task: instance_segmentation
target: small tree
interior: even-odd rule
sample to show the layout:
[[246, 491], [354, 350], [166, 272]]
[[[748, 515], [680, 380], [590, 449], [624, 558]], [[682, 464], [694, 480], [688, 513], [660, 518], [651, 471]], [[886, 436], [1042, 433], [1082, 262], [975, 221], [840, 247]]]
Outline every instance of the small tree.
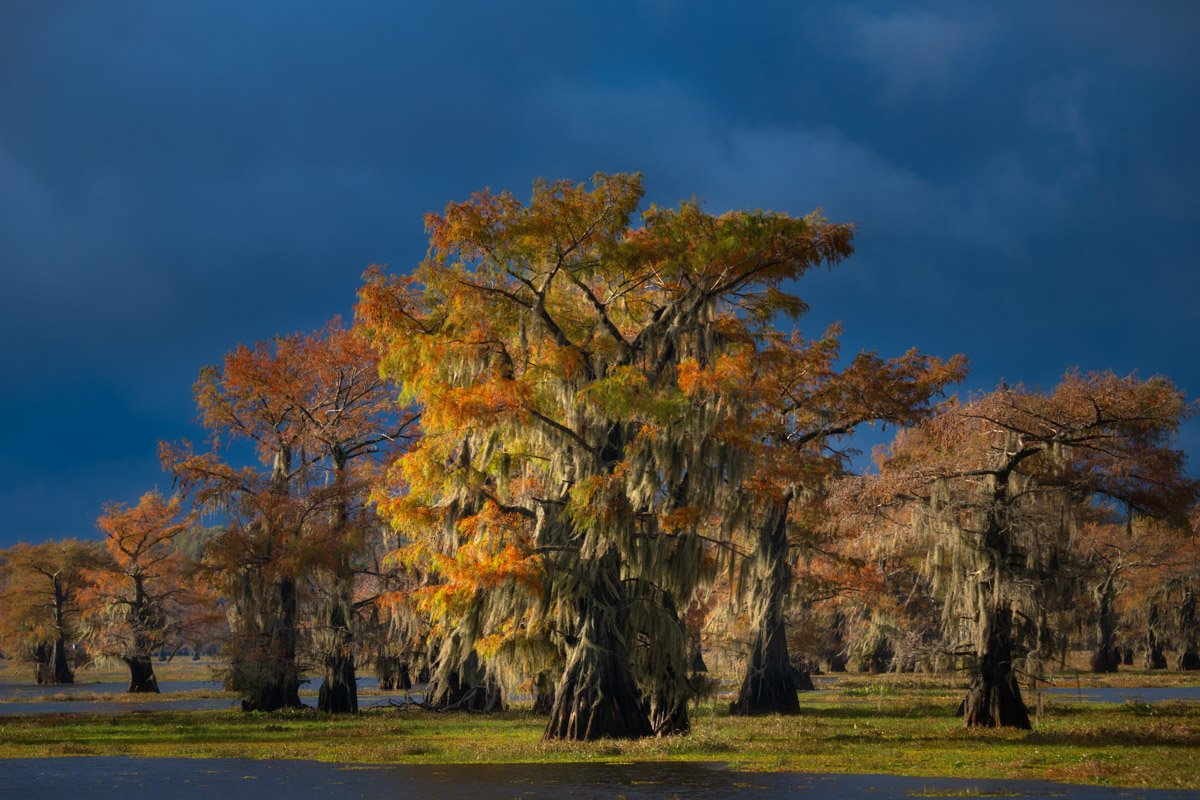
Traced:
[[62, 539], [33, 544], [17, 543], [3, 552], [0, 606], [4, 642], [15, 642], [15, 651], [35, 662], [35, 680], [40, 684], [74, 684], [74, 673], [68, 657], [68, 644], [74, 642], [78, 633], [79, 593], [89, 585], [91, 572], [102, 559], [97, 543], [75, 539]]
[[692, 360], [681, 371], [685, 389], [693, 398], [721, 398], [716, 405], [729, 411], [723, 437], [729, 446], [747, 449], [753, 465], [742, 488], [743, 517], [749, 558], [745, 559], [740, 591], [750, 611], [750, 651], [739, 693], [730, 710], [736, 715], [800, 712], [787, 641], [785, 614], [798, 598], [791, 597], [796, 550], [821, 551], [823, 497], [829, 481], [845, 469], [845, 454], [834, 445], [861, 426], [876, 423], [909, 424], [929, 415], [945, 385], [965, 375], [965, 359], [939, 360], [912, 351], [890, 361], [865, 352], [839, 368], [839, 329], [833, 328], [821, 339], [808, 341], [798, 336], [770, 338], [762, 348], [743, 347], [743, 352], [712, 359], [703, 367]]
[[1184, 670], [1200, 670], [1200, 507], [1191, 510], [1184, 534], [1158, 525], [1151, 535], [1162, 540], [1152, 548], [1161, 556], [1150, 567], [1131, 571], [1127, 574], [1128, 590], [1121, 595], [1127, 629], [1131, 635], [1142, 639], [1145, 649], [1145, 667], [1152, 669], [1165, 669], [1168, 665], [1167, 650], [1175, 649], [1175, 667]]
[[303, 379], [289, 385], [299, 391], [290, 397], [302, 421], [304, 448], [312, 463], [309, 469], [327, 497], [325, 519], [311, 519], [307, 538], [313, 551], [321, 620], [317, 623], [314, 639], [323, 671], [317, 707], [328, 712], [356, 712], [355, 619], [359, 606], [354, 597], [356, 576], [369, 532], [380, 524], [367, 502], [368, 480], [378, 467], [406, 448], [417, 432], [418, 415], [395, 406], [396, 387], [380, 375], [378, 358], [369, 340], [334, 320], [321, 330], [299, 339], [295, 355], [303, 370]]
[[173, 540], [194, 524], [195, 515], [184, 515], [180, 498], [165, 499], [157, 490], [144, 494], [135, 507], [109, 503], [96, 523], [105, 536], [104, 544], [108, 562], [92, 573], [93, 584], [84, 595], [88, 640], [97, 654], [118, 659], [126, 664], [130, 671], [129, 693], [159, 692], [151, 655], [181, 630], [185, 620], [185, 606], [192, 598], [184, 573], [184, 556], [173, 545]]
[[1120, 503], [1136, 514], [1167, 516], [1183, 513], [1195, 499], [1198, 484], [1182, 474], [1183, 455], [1173, 446], [1180, 423], [1190, 411], [1182, 394], [1164, 378], [1142, 380], [1105, 373], [1084, 375], [1069, 373], [1051, 393], [1005, 387], [966, 403], [954, 405], [934, 419], [901, 433], [880, 465], [880, 474], [867, 481], [877, 503], [901, 502], [913, 527], [929, 534], [935, 543], [926, 565], [944, 594], [944, 633], [971, 657], [973, 678], [964, 706], [965, 725], [1030, 727], [1017, 680], [1019, 658], [1031, 649], [1046, 621], [1046, 588], [1061, 577], [1060, 565], [1087, 509], [1108, 502]]
[[[164, 466], [202, 510], [224, 512], [228, 521], [206, 547], [205, 569], [221, 583], [230, 602], [231, 638], [228, 685], [243, 694], [243, 708], [266, 711], [299, 706], [300, 671], [298, 661], [300, 601], [299, 582], [312, 552], [305, 547], [303, 531], [314, 506], [301, 491], [309, 462], [303, 451], [303, 418], [293, 398], [303, 395], [303, 372], [298, 356], [298, 337], [283, 337], [248, 348], [241, 345], [226, 357], [222, 367], [205, 367], [194, 387], [202, 424], [211, 432], [211, 451], [197, 454], [189, 442], [159, 445]], [[222, 451], [228, 443], [240, 440], [254, 444], [262, 468], [230, 464]]]
[[[308, 643], [324, 674], [319, 703], [323, 711], [357, 711], [354, 651], [355, 554], [361, 552], [365, 534], [377, 522], [366, 504], [368, 463], [402, 447], [415, 433], [415, 415], [398, 411], [370, 344], [335, 320], [312, 334], [283, 336], [232, 352], [221, 367], [205, 368], [194, 388], [203, 423], [212, 433], [212, 450], [196, 454], [189, 444], [162, 446], [163, 463], [204, 508], [219, 508], [229, 516], [223, 532], [206, 548], [205, 567], [221, 579], [231, 600], [232, 639], [230, 671], [231, 684], [246, 695], [247, 709], [268, 710], [298, 705], [301, 647]], [[224, 447], [237, 439], [255, 444], [260, 468], [231, 465]], [[300, 622], [306, 606], [320, 618], [304, 642]]]

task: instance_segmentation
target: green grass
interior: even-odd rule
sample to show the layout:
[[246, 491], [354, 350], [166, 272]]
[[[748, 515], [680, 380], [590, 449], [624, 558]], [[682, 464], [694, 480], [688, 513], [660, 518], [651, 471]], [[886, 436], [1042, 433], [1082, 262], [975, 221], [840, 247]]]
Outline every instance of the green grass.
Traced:
[[[856, 676], [838, 688], [802, 697], [803, 715], [795, 717], [732, 718], [708, 704], [693, 713], [693, 732], [690, 736], [628, 742], [607, 741], [583, 744], [541, 741], [544, 720], [520, 710], [493, 715], [439, 714], [412, 709], [371, 711], [351, 718], [333, 718], [313, 712], [249, 714], [228, 711], [131, 713], [117, 716], [79, 715], [0, 717], [0, 757], [12, 758], [81, 755], [123, 755], [143, 757], [198, 757], [290, 758], [363, 763], [478, 763], [678, 761], [715, 761], [750, 770], [877, 773], [976, 778], [1020, 778], [1141, 787], [1200, 788], [1200, 702], [1110, 705], [1047, 701], [1044, 715], [1033, 731], [964, 730], [953, 712], [960, 695], [956, 689], [925, 680]], [[886, 686], [885, 691], [861, 691], [869, 686]]]

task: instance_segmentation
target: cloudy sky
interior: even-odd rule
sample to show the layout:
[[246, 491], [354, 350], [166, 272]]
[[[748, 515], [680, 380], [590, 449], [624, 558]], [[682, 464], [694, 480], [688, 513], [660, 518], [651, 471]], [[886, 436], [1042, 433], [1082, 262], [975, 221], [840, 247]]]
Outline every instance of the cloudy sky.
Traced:
[[[14, 1], [0, 6], [0, 542], [93, 534], [100, 503], [170, 486], [157, 464], [156, 441], [197, 435], [190, 387], [199, 369], [233, 347], [350, 314], [362, 269], [375, 261], [408, 270], [426, 251], [421, 215], [484, 186], [526, 194], [535, 176], [584, 178], [597, 171], [642, 171], [650, 200], [666, 205], [696, 195], [712, 210], [758, 207], [801, 214], [822, 206], [831, 220], [859, 222], [858, 255], [835, 270], [807, 276], [797, 290], [813, 305], [806, 330], [843, 320], [847, 348], [968, 354], [974, 368], [964, 392], [1021, 380], [1048, 388], [1069, 367], [1169, 375], [1193, 396], [1200, 394], [1200, 191], [1200, 4], [1189, 2], [925, 3], [717, 2], [491, 3]], [[1200, 425], [1183, 431], [1194, 474], [1200, 461]]]

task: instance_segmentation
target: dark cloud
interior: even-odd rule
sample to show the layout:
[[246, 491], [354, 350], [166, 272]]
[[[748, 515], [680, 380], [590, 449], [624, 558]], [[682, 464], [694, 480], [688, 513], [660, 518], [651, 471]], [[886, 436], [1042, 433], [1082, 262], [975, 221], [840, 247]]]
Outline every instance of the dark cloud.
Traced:
[[[524, 192], [535, 176], [582, 178], [596, 171], [641, 170], [656, 203], [699, 195], [713, 208], [766, 207], [800, 214], [821, 205], [831, 219], [860, 222], [859, 253], [848, 265], [804, 279], [812, 330], [843, 319], [848, 347], [969, 353], [976, 389], [1005, 378], [1049, 385], [1069, 366], [1167, 374], [1200, 394], [1200, 370], [1190, 348], [1200, 328], [1197, 252], [1200, 97], [1200, 8], [1192, 3], [916, 4], [650, 2], [615, 4], [357, 3], [343, 8], [312, 2], [170, 4], [130, 2], [9, 3], [0, 8], [0, 320], [5, 373], [0, 452], [0, 540], [87, 533], [103, 499], [130, 499], [164, 479], [154, 460], [155, 440], [195, 434], [189, 387], [198, 369], [235, 345], [349, 313], [360, 272], [373, 261], [406, 270], [425, 252], [421, 215], [484, 185]], [[1194, 461], [1200, 456], [1200, 431], [1190, 426], [1183, 438]]]

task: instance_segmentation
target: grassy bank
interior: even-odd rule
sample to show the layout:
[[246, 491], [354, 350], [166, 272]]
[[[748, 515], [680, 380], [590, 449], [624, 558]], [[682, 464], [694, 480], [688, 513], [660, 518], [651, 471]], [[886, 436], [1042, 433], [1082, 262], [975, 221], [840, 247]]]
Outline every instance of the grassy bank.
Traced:
[[541, 742], [543, 720], [518, 710], [496, 715], [438, 714], [411, 709], [374, 711], [341, 720], [312, 712], [263, 715], [228, 712], [159, 712], [106, 716], [0, 717], [0, 758], [82, 755], [284, 758], [373, 763], [564, 762], [577, 761], [718, 761], [753, 770], [884, 773], [931, 776], [1024, 778], [1143, 787], [1200, 788], [1200, 702], [1105, 705], [1046, 701], [1044, 716], [1033, 732], [965, 731], [953, 713], [959, 692], [934, 682], [869, 680], [864, 676], [827, 691], [803, 696], [804, 712], [801, 717], [732, 718], [708, 704], [693, 713], [694, 730], [691, 736], [646, 741], [573, 744]]

